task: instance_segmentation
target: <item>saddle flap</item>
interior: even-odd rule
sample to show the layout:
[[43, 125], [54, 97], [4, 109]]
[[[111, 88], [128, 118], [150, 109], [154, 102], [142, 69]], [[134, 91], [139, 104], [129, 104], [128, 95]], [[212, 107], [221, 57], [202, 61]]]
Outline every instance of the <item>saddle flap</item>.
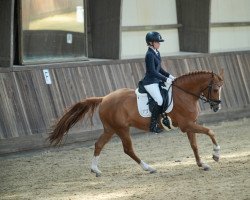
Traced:
[[139, 81], [138, 86], [138, 92], [141, 93], [147, 93], [146, 89], [145, 89], [142, 81]]
[[[141, 116], [144, 117], [151, 117], [151, 112], [149, 108], [149, 96], [143, 85], [141, 81], [140, 81], [138, 85], [139, 85], [139, 89], [138, 87], [135, 91], [137, 98], [137, 104], [138, 110]], [[173, 80], [169, 79], [164, 83], [159, 84], [160, 90], [164, 100], [163, 107], [164, 112], [167, 113], [171, 112], [173, 108], [172, 88], [172, 81]], [[150, 98], [152, 98], [151, 96]], [[142, 91], [144, 92], [141, 92]], [[150, 100], [151, 102], [151, 99]]]
[[141, 116], [144, 117], [151, 117], [151, 113], [149, 109], [148, 101], [148, 97], [147, 93], [140, 93], [138, 87], [135, 91], [137, 98], [137, 104], [138, 110]]

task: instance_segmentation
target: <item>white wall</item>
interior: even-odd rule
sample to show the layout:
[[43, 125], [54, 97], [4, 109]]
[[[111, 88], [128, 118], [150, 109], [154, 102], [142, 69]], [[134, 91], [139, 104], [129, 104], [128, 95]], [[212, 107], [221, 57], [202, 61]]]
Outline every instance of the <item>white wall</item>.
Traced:
[[[122, 35], [122, 58], [137, 58], [144, 57], [148, 47], [147, 46], [145, 40], [145, 36], [147, 33], [147, 31], [140, 31], [136, 32], [123, 32]], [[172, 29], [174, 30], [153, 30], [160, 33], [165, 41], [161, 43], [161, 45], [159, 51], [160, 51], [162, 56], [172, 54], [178, 52], [180, 52], [179, 51], [178, 30]]]
[[[246, 26], [242, 27], [211, 27], [210, 32], [210, 52], [236, 51], [239, 50], [250, 50], [250, 26]], [[250, 22], [250, 0], [211, 0], [211, 16], [210, 23], [236, 22]]]
[[211, 0], [211, 17], [210, 22], [241, 22], [250, 21], [250, 0]]
[[[176, 1], [174, 0], [123, 0], [122, 3], [121, 26], [146, 26], [148, 27], [156, 25], [162, 25], [177, 24]], [[151, 30], [151, 29], [139, 31], [121, 31], [121, 58], [137, 58], [144, 57], [147, 49], [145, 38], [146, 33], [150, 31], [158, 31], [166, 41], [161, 46], [160, 51], [162, 55], [167, 55], [179, 53], [179, 49], [178, 28], [173, 29], [159, 30]], [[244, 50], [250, 50], [250, 26], [244, 26], [240, 27], [210, 27], [210, 52], [220, 52]], [[250, 0], [211, 0], [211, 12], [210, 23], [237, 22], [250, 22]]]
[[[143, 26], [162, 25], [177, 24], [177, 17], [175, 0], [123, 0], [122, 5], [122, 17], [121, 15], [122, 23], [121, 21], [122, 26]], [[121, 34], [121, 58], [137, 58], [144, 57], [147, 49], [145, 38], [147, 32], [151, 31], [155, 31], [159, 32], [166, 41], [162, 43], [160, 49], [161, 55], [165, 55], [179, 51], [178, 31], [176, 27], [176, 29], [163, 30], [156, 30], [134, 31], [123, 31]]]
[[222, 28], [213, 28], [211, 29], [210, 38], [210, 52], [218, 52], [235, 51], [246, 50], [250, 50], [250, 27], [226, 27]]
[[149, 25], [174, 24], [178, 23], [177, 22], [176, 11], [176, 7], [175, 0], [123, 0], [122, 5], [122, 26], [128, 26]]

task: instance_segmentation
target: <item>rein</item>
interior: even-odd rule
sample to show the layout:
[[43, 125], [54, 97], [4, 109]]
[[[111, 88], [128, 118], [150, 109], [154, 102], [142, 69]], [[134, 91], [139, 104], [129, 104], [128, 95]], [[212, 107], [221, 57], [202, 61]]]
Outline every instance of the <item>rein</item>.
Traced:
[[203, 95], [205, 94], [199, 95], [197, 95], [191, 92], [184, 89], [173, 83], [172, 85], [188, 94], [189, 94], [198, 98], [199, 100], [200, 98], [203, 102], [204, 103], [209, 103], [210, 105], [213, 104], [220, 104], [221, 102], [220, 100], [216, 100], [212, 99], [209, 98], [211, 96], [212, 82], [212, 80], [207, 87], [200, 92], [203, 93], [207, 88], [208, 90], [208, 98], [207, 98]]

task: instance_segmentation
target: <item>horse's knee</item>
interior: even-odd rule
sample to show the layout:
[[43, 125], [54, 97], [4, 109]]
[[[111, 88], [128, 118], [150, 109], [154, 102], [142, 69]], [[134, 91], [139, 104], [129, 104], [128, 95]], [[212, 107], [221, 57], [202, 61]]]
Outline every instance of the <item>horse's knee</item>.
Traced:
[[134, 152], [129, 149], [130, 148], [124, 148], [124, 152], [125, 154], [130, 155], [132, 153], [130, 152]]

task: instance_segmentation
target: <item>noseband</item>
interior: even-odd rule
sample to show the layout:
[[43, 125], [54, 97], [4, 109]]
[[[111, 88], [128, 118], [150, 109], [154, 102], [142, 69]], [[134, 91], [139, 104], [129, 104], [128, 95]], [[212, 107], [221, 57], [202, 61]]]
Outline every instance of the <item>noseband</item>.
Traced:
[[[215, 85], [219, 87], [221, 86], [218, 85], [213, 83], [213, 80], [211, 80], [208, 86], [203, 90], [202, 90], [201, 94], [198, 98], [202, 100], [204, 104], [205, 103], [209, 103], [211, 110], [214, 106], [218, 106], [221, 102], [221, 100], [212, 99], [211, 96], [213, 85]], [[206, 90], [208, 89], [208, 97], [206, 98], [203, 93]]]

